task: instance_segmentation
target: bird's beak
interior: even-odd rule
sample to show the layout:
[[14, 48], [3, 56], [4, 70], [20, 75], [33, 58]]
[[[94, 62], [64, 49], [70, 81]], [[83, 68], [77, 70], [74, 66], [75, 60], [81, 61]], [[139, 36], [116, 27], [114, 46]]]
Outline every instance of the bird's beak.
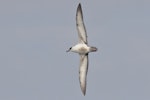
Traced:
[[69, 49], [65, 52], [69, 52], [71, 50]]

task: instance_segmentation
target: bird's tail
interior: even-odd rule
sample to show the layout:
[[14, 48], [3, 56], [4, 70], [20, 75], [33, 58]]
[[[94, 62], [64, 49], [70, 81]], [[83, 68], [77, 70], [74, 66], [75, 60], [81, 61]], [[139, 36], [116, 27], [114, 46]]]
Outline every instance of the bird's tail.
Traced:
[[96, 52], [98, 49], [95, 47], [90, 47], [90, 52]]

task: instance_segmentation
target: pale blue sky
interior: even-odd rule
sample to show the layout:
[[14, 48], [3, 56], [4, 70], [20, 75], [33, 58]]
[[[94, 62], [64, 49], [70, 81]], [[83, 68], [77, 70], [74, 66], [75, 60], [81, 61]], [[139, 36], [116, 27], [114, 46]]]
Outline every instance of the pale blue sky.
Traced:
[[[0, 2], [0, 100], [82, 100], [150, 100], [150, 0], [87, 0], [85, 1], [77, 0], [2, 0]], [[83, 96], [80, 89], [78, 76], [79, 56], [74, 53], [66, 53], [65, 51], [71, 46], [77, 43], [78, 38], [76, 28], [75, 21], [76, 9], [79, 2], [81, 2], [84, 16], [84, 19], [88, 35], [88, 39], [89, 45], [95, 46], [98, 48], [98, 52], [89, 54], [89, 67], [87, 85], [87, 91], [86, 96]]]

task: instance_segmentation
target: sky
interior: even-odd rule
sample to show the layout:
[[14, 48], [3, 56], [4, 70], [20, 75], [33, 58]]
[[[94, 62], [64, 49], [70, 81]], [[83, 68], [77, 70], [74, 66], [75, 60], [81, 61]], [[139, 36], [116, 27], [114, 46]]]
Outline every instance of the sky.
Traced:
[[[81, 0], [5, 0], [1, 0], [0, 3], [0, 100], [150, 100], [150, 27], [150, 0]], [[82, 94], [79, 83], [79, 55], [74, 53], [66, 53], [66, 50], [77, 43], [78, 39], [75, 20], [76, 10], [79, 3], [81, 3], [83, 11], [84, 21], [86, 26], [88, 37], [88, 41], [89, 45], [98, 47], [98, 51], [89, 54], [89, 67], [87, 79], [87, 86], [86, 97]]]

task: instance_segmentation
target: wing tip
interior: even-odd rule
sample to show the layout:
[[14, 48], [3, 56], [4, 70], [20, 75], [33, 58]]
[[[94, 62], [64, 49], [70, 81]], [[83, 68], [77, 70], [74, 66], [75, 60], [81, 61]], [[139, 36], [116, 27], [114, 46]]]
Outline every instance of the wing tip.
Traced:
[[82, 11], [81, 4], [82, 3], [79, 3], [77, 9], [77, 11]]
[[81, 3], [79, 3], [78, 6], [78, 8], [81, 8]]
[[85, 86], [81, 86], [81, 90], [84, 96], [86, 95], [86, 87]]
[[86, 95], [86, 82], [82, 82], [84, 83], [80, 82], [80, 84], [81, 90], [84, 96]]

